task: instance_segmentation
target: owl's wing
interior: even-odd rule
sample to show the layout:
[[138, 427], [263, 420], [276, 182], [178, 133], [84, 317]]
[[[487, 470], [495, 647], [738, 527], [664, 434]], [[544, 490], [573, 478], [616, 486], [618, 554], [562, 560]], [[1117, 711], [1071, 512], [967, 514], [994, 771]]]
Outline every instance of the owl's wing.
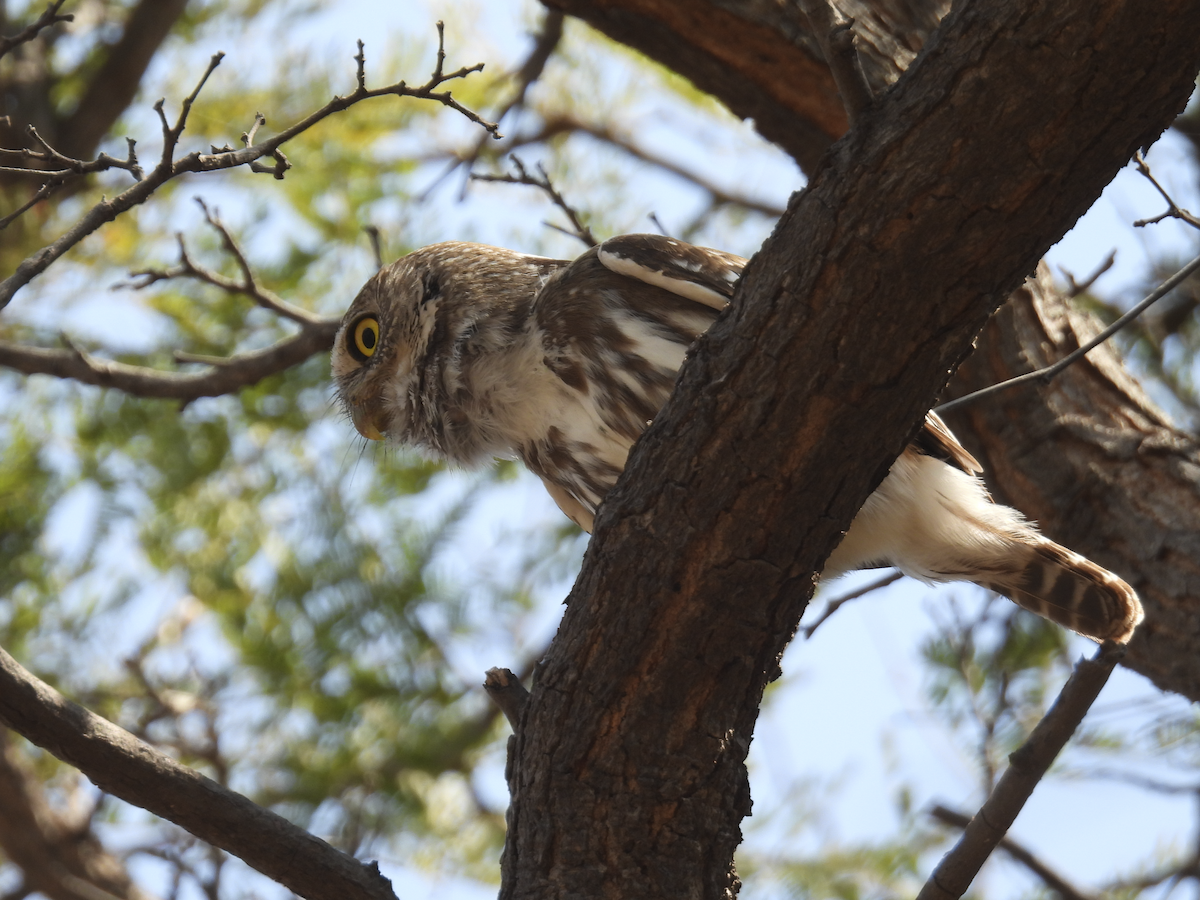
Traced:
[[664, 236], [642, 234], [613, 237], [597, 247], [599, 261], [610, 271], [668, 291], [721, 312], [732, 297], [734, 287], [746, 263], [745, 259], [717, 250], [696, 246]]

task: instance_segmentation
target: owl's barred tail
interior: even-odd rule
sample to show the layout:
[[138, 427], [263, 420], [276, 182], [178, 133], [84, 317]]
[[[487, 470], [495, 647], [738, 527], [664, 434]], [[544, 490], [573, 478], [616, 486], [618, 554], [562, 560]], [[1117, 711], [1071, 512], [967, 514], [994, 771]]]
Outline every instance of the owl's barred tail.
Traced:
[[1037, 544], [1028, 545], [1023, 567], [998, 576], [983, 585], [1004, 595], [1023, 607], [1097, 641], [1127, 642], [1143, 618], [1143, 610], [1136, 592], [1123, 580], [1087, 559], [1043, 537]]

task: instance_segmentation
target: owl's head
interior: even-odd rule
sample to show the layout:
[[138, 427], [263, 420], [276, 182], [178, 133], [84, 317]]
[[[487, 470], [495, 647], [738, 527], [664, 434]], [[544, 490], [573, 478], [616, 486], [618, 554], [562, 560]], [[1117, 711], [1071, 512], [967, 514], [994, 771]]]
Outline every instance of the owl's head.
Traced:
[[384, 268], [366, 283], [344, 316], [332, 353], [332, 370], [340, 400], [360, 434], [369, 439], [411, 444], [463, 464], [500, 451], [486, 421], [487, 390], [480, 390], [480, 380], [494, 370], [525, 326], [537, 288], [547, 273], [563, 263], [478, 244], [447, 242], [422, 248]]
[[331, 362], [339, 399], [361, 435], [372, 440], [383, 440], [386, 435], [403, 442], [411, 429], [411, 409], [419, 379], [418, 366], [428, 350], [438, 317], [438, 307], [442, 299], [440, 281], [427, 253], [419, 251], [380, 270], [364, 286], [345, 314], [334, 344]]

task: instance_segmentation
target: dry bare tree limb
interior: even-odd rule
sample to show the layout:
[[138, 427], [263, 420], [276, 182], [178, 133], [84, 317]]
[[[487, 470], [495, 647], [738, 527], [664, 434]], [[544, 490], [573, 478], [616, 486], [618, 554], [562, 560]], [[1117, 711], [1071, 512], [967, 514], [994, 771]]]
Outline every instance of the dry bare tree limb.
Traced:
[[73, 21], [73, 14], [60, 15], [58, 11], [66, 0], [52, 0], [40, 16], [22, 30], [11, 36], [0, 36], [0, 58], [5, 55], [17, 46], [35, 39], [41, 31], [59, 22]]
[[130, 172], [135, 181], [141, 180], [143, 173], [138, 161], [135, 150], [136, 142], [127, 138], [128, 156], [124, 161], [103, 153], [90, 162], [76, 159], [61, 152], [44, 139], [34, 126], [30, 125], [25, 131], [42, 149], [36, 150], [27, 148], [13, 149], [0, 148], [0, 154], [16, 155], [29, 160], [44, 163], [48, 166], [57, 166], [61, 168], [24, 168], [5, 166], [0, 167], [0, 173], [29, 175], [42, 177], [47, 184], [59, 184], [71, 177], [114, 169], [122, 169]]
[[836, 613], [841, 607], [850, 602], [891, 584], [903, 577], [903, 573], [898, 571], [893, 572], [878, 579], [860, 588], [831, 600], [816, 621], [802, 628], [805, 639], [809, 639], [821, 625]]
[[99, 386], [116, 388], [132, 395], [149, 398], [174, 399], [189, 402], [195, 399], [233, 393], [301, 363], [317, 352], [328, 352], [340, 323], [337, 319], [321, 319], [304, 328], [297, 334], [261, 350], [247, 352], [224, 359], [195, 358], [183, 360], [201, 362], [214, 366], [211, 370], [195, 374], [175, 373], [96, 358], [77, 349], [53, 350], [0, 341], [0, 365], [27, 374], [46, 374]]
[[[117, 216], [144, 202], [166, 182], [183, 174], [214, 171], [247, 165], [268, 156], [276, 156], [283, 144], [330, 116], [365, 100], [385, 96], [408, 97], [435, 101], [455, 110], [498, 137], [498, 125], [486, 121], [453, 98], [451, 92], [437, 90], [447, 82], [463, 78], [482, 69], [482, 63], [444, 73], [443, 26], [439, 21], [439, 51], [435, 71], [424, 84], [414, 88], [402, 81], [378, 89], [367, 89], [363, 78], [360, 46], [357, 89], [344, 96], [336, 96], [328, 103], [305, 118], [259, 144], [238, 149], [223, 148], [207, 154], [193, 152], [174, 160], [174, 151], [185, 128], [190, 109], [208, 77], [220, 62], [223, 54], [215, 54], [197, 86], [185, 100], [174, 126], [168, 122], [161, 99], [154, 107], [160, 118], [164, 141], [163, 155], [159, 163], [144, 179], [110, 200], [105, 199], [95, 205], [58, 239], [22, 261], [12, 275], [0, 283], [0, 308], [6, 306], [18, 290], [44, 271], [73, 246]], [[279, 161], [271, 173], [281, 178], [287, 161]]]
[[802, 0], [801, 4], [821, 47], [826, 62], [836, 84], [851, 128], [873, 101], [873, 94], [864, 72], [854, 44], [854, 19], [844, 20], [829, 0]]
[[[1064, 900], [1096, 900], [1093, 896], [1085, 893], [1077, 888], [1039, 859], [1030, 851], [1007, 835], [1000, 842], [998, 846], [1012, 858], [1026, 867], [1044, 883], [1046, 887], [1058, 894]], [[929, 812], [931, 816], [943, 823], [959, 829], [965, 829], [971, 821], [970, 817], [936, 804]]]
[[987, 799], [965, 828], [961, 838], [939, 863], [919, 893], [917, 900], [956, 900], [964, 894], [991, 853], [1002, 840], [1038, 783], [1077, 728], [1100, 692], [1125, 649], [1114, 644], [1104, 644], [1094, 658], [1080, 660], [1055, 702], [1023, 745], [1010, 756], [1010, 763]]
[[37, 891], [53, 900], [150, 900], [149, 896], [135, 885], [125, 865], [106, 851], [91, 828], [90, 817], [77, 817], [55, 809], [48, 800], [40, 778], [24, 761], [18, 749], [9, 739], [6, 731], [0, 730], [0, 848], [6, 860], [21, 869], [28, 892]]
[[545, 193], [549, 198], [568, 218], [572, 228], [566, 229], [546, 223], [552, 227], [579, 240], [588, 247], [595, 247], [598, 242], [577, 211], [561, 194], [553, 185], [543, 166], [538, 164], [538, 175], [531, 174], [520, 159], [514, 155], [510, 158], [517, 172], [517, 175], [501, 175], [471, 174], [470, 179], [475, 181], [526, 185], [536, 187]]
[[361, 863], [272, 812], [167, 757], [110, 722], [69, 701], [21, 667], [11, 656], [0, 648], [0, 722], [79, 770], [102, 790], [171, 821], [205, 841], [228, 852], [308, 900], [345, 900], [346, 896], [376, 900], [396, 900], [388, 880], [381, 875], [376, 864]]
[[935, 411], [942, 413], [974, 403], [984, 398], [1014, 387], [1036, 383], [1045, 385], [1063, 371], [1081, 359], [1138, 318], [1152, 305], [1190, 277], [1192, 273], [1200, 269], [1200, 257], [1196, 257], [1164, 282], [1126, 313], [1082, 346], [1050, 365], [977, 390], [939, 405]]

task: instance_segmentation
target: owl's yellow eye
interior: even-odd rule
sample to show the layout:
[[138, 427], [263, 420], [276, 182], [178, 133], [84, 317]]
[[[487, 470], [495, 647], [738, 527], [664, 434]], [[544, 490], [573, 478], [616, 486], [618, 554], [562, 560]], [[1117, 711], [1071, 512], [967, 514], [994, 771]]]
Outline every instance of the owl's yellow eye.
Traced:
[[347, 348], [353, 357], [363, 363], [375, 353], [379, 340], [379, 324], [377, 319], [371, 316], [367, 316], [358, 320], [349, 331], [347, 343]]

